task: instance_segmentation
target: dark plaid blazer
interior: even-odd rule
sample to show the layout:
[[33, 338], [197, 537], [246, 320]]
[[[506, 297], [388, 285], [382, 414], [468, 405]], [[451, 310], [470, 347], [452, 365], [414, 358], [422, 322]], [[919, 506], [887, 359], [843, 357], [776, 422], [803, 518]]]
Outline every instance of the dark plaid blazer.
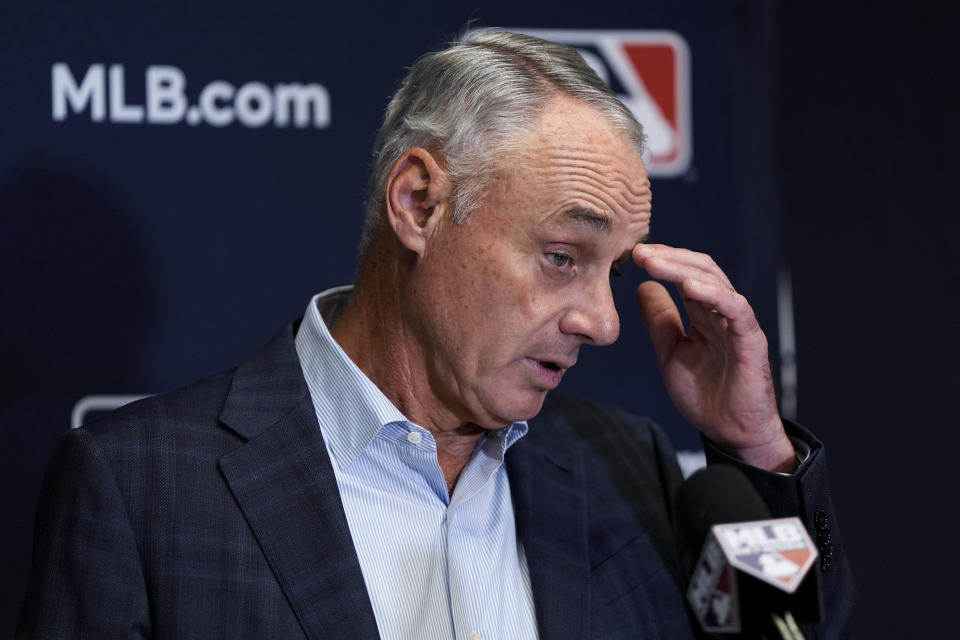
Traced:
[[[128, 405], [96, 423], [67, 433], [57, 447], [46, 475], [36, 523], [34, 569], [18, 631], [20, 638], [325, 638], [376, 639], [377, 629], [330, 463], [294, 348], [295, 326], [289, 326], [243, 366], [172, 393]], [[695, 635], [683, 599], [684, 574], [671, 526], [671, 495], [681, 479], [673, 452], [663, 435], [648, 421], [586, 401], [551, 396], [526, 437], [509, 450], [507, 461], [518, 532], [526, 551], [541, 638], [686, 638]], [[815, 511], [832, 514], [825, 479], [825, 464], [819, 443], [803, 432], [814, 451], [801, 473], [791, 478], [745, 469], [778, 514], [801, 514], [813, 532]], [[844, 637], [850, 606], [850, 581], [836, 531], [831, 537], [834, 571], [824, 574], [832, 637]]]

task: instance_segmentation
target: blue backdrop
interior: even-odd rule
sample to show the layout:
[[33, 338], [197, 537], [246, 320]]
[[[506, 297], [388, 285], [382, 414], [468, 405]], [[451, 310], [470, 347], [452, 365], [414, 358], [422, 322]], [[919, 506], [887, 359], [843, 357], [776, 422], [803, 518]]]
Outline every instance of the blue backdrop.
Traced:
[[[945, 411], [960, 388], [949, 356], [957, 354], [955, 332], [955, 252], [948, 245], [957, 198], [947, 188], [956, 133], [956, 12], [941, 3], [928, 10], [889, 9], [865, 15], [806, 4], [778, 10], [764, 1], [551, 3], [549, 10], [507, 2], [439, 2], [389, 8], [288, 2], [218, 4], [172, 1], [152, 8], [116, 1], [10, 3], [0, 9], [0, 390], [2, 533], [0, 635], [12, 630], [28, 572], [33, 510], [45, 461], [82, 397], [162, 392], [239, 362], [303, 309], [313, 292], [352, 280], [370, 150], [386, 101], [412, 60], [456, 35], [468, 24], [581, 31], [579, 46], [596, 57], [623, 93], [640, 76], [654, 102], [687, 143], [688, 158], [654, 176], [654, 240], [710, 252], [752, 301], [769, 336], [786, 407], [826, 440], [862, 604], [858, 624], [865, 637], [906, 637], [912, 624], [931, 631], [959, 628], [945, 604], [959, 562], [942, 548], [960, 535], [960, 514], [943, 450], [958, 451]], [[641, 274], [630, 268], [616, 291], [624, 329], [616, 347], [586, 353], [561, 388], [656, 417], [681, 449], [698, 447], [698, 436], [681, 422], [664, 394], [631, 291]], [[624, 70], [603, 46], [601, 30], [671, 32], [688, 54], [671, 107], [669, 79], [655, 77], [656, 59]], [[792, 276], [793, 296], [780, 280], [781, 302], [792, 301], [797, 313], [777, 304], [778, 273]]]

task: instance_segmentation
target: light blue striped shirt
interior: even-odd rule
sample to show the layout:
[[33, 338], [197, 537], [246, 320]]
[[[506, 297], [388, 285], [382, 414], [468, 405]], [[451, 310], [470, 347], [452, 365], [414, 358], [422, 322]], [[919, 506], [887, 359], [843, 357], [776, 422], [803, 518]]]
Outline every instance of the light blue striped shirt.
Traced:
[[526, 640], [537, 637], [534, 603], [523, 549], [517, 538], [508, 477], [503, 462], [505, 451], [528, 431], [526, 422], [517, 422], [481, 437], [450, 497], [437, 458], [436, 444], [431, 432], [410, 422], [340, 348], [326, 328], [341, 312], [352, 287], [338, 287], [313, 297], [296, 336], [296, 348], [336, 477], [345, 512], [381, 637], [385, 640], [433, 639], [482, 640]]

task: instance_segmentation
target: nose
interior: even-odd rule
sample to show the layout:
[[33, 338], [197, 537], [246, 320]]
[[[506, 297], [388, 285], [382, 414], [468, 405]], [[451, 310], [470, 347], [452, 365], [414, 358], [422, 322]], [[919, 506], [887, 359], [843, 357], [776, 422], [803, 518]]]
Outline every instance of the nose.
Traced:
[[566, 311], [561, 318], [560, 329], [562, 333], [580, 336], [585, 343], [597, 346], [606, 346], [614, 343], [619, 335], [620, 323], [608, 277], [601, 280], [572, 297]]

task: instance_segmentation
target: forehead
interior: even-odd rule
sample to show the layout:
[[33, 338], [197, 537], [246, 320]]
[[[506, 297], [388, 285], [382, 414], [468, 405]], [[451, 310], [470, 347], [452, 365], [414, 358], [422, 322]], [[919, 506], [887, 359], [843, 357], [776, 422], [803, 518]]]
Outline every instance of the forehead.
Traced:
[[563, 221], [592, 227], [599, 232], [612, 231], [631, 234], [636, 242], [646, 235], [649, 225], [652, 198], [647, 173], [638, 150], [626, 136], [617, 130], [593, 107], [569, 98], [557, 98], [550, 102], [538, 125], [526, 135], [517, 158], [507, 171], [514, 179], [508, 181], [521, 197], [532, 201], [527, 211], [536, 222]]

